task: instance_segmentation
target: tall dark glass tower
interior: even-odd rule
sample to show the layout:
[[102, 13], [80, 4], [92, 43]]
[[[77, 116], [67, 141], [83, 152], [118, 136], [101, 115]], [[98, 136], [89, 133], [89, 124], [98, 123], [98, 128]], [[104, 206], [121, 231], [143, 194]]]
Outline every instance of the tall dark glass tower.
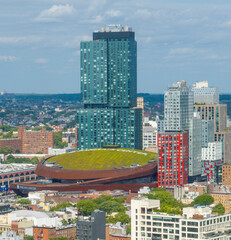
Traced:
[[135, 40], [135, 34], [130, 28], [126, 27], [114, 26], [114, 28], [109, 27], [93, 33], [93, 41], [85, 41], [81, 42], [81, 93], [82, 101], [84, 105], [84, 109], [78, 110], [77, 118], [78, 136], [78, 150], [85, 149], [100, 148], [106, 145], [120, 145], [121, 147], [135, 149], [142, 149], [142, 109], [133, 109], [136, 107], [137, 91], [137, 44]]

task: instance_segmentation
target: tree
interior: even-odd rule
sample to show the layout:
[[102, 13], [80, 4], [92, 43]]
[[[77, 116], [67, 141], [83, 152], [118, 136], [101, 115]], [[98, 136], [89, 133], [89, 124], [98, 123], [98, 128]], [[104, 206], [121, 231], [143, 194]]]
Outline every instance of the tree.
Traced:
[[14, 147], [9, 146], [5, 147], [5, 152], [6, 154], [10, 154], [14, 152], [13, 148]]
[[57, 211], [61, 209], [66, 209], [66, 207], [70, 207], [74, 206], [70, 203], [66, 202], [62, 203], [61, 203], [57, 205], [54, 207], [50, 208], [50, 211]]
[[46, 128], [46, 131], [53, 131], [53, 128], [52, 128], [48, 126], [44, 127]]
[[70, 239], [62, 236], [61, 237], [49, 238], [49, 240], [68, 240]]
[[62, 225], [68, 225], [68, 223], [64, 218], [62, 221]]
[[109, 200], [111, 201], [106, 201], [102, 203], [99, 205], [99, 209], [106, 212], [107, 214], [111, 214], [113, 212], [122, 212], [126, 210], [126, 206], [125, 208], [122, 204], [115, 201]]
[[33, 236], [25, 235], [24, 238], [24, 240], [33, 240], [34, 239]]
[[61, 131], [59, 132], [54, 134], [54, 144], [56, 148], [61, 148], [61, 149], [65, 147], [67, 147], [68, 143], [66, 142], [62, 142], [62, 132]]
[[77, 206], [78, 211], [80, 211], [82, 215], [87, 216], [89, 216], [90, 215], [92, 211], [96, 210], [98, 207], [98, 205], [94, 202], [91, 200], [81, 200], [77, 203], [76, 207]]
[[118, 222], [121, 222], [122, 224], [126, 224], [130, 222], [130, 217], [124, 212], [121, 212], [117, 213], [114, 217], [110, 216], [108, 217], [106, 221], [108, 222], [106, 223], [114, 223], [114, 224]]
[[129, 223], [128, 225], [127, 223], [126, 230], [126, 234], [131, 234], [131, 223]]
[[202, 194], [204, 195], [201, 195], [195, 198], [192, 204], [193, 205], [199, 204], [200, 205], [209, 205], [213, 203], [214, 202], [214, 198], [210, 195], [206, 194]]
[[34, 164], [38, 164], [39, 162], [38, 158], [37, 157], [33, 157], [31, 160], [31, 163]]
[[223, 215], [225, 212], [225, 207], [220, 203], [216, 205], [216, 206], [212, 208], [212, 212], [217, 213], [220, 215]]
[[102, 195], [97, 198], [93, 200], [96, 204], [100, 204], [106, 201], [111, 201], [112, 200], [112, 196], [110, 195]]
[[21, 199], [17, 201], [18, 204], [27, 205], [31, 204], [31, 201], [27, 199]]

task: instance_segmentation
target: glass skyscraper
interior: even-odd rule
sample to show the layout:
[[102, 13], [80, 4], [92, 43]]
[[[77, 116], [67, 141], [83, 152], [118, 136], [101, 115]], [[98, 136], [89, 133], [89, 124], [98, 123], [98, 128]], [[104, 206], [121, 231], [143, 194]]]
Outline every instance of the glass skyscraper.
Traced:
[[116, 26], [113, 28], [106, 28], [93, 33], [93, 41], [81, 41], [81, 93], [82, 101], [84, 105], [84, 109], [77, 110], [77, 119], [78, 135], [77, 139], [78, 149], [100, 148], [106, 145], [119, 145], [122, 147], [133, 149], [142, 149], [142, 109], [134, 109], [137, 104], [137, 44], [135, 40], [135, 34], [131, 28]]

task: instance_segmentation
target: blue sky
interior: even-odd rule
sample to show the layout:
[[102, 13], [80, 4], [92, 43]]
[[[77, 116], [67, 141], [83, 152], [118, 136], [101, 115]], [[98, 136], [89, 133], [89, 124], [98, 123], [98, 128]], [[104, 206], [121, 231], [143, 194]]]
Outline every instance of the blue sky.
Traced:
[[184, 79], [190, 84], [196, 81], [208, 80], [211, 86], [218, 86], [223, 93], [231, 93], [231, 1], [223, 0], [109, 0], [0, 0], [0, 90], [7, 89], [8, 92], [23, 93], [73, 93], [80, 92], [79, 41], [91, 39], [93, 31], [110, 24], [121, 24], [125, 26], [131, 26], [135, 32], [138, 45], [138, 92], [161, 93], [173, 82]]

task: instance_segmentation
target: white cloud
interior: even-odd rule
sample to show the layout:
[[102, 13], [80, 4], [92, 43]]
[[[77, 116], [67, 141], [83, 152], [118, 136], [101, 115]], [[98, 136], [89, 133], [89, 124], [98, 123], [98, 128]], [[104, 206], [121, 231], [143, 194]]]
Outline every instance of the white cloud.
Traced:
[[147, 38], [146, 37], [144, 41], [146, 42], [144, 43], [149, 43], [153, 40], [152, 37], [148, 37]]
[[67, 16], [71, 15], [75, 12], [75, 8], [72, 6], [68, 4], [64, 5], [53, 5], [52, 7], [41, 12], [39, 16], [34, 20], [39, 21], [46, 21], [44, 22], [51, 21], [57, 21], [59, 17]]
[[0, 37], [0, 44], [12, 44], [25, 43], [29, 43], [38, 42], [42, 40], [44, 38], [37, 36], [25, 36], [21, 37]]
[[171, 49], [169, 53], [170, 54], [172, 55], [177, 54], [184, 54], [189, 53], [193, 51], [191, 48], [178, 48], [174, 49]]
[[138, 10], [137, 10], [135, 14], [139, 16], [139, 17], [148, 18], [146, 17], [151, 17], [152, 16], [152, 12], [148, 11], [150, 10], [144, 9], [140, 9]]
[[122, 12], [118, 10], [114, 10], [112, 9], [108, 11], [107, 10], [106, 15], [107, 15], [111, 17], [118, 17], [122, 15]]
[[77, 36], [75, 37], [70, 41], [66, 42], [65, 45], [66, 47], [70, 47], [79, 48], [80, 46], [80, 42], [83, 41], [88, 41], [92, 40], [92, 37], [85, 35], [81, 36]]
[[102, 22], [103, 18], [102, 16], [98, 15], [96, 17], [87, 21], [89, 23], [98, 23]]
[[14, 56], [0, 56], [0, 62], [13, 62], [17, 60], [18, 59]]
[[48, 59], [44, 58], [39, 58], [34, 61], [37, 63], [44, 64], [48, 62]]
[[224, 26], [231, 27], [231, 20], [226, 22], [225, 21]]
[[206, 60], [224, 60], [230, 58], [227, 56], [221, 56], [214, 54], [206, 56], [203, 58]]
[[91, 0], [93, 1], [89, 2], [89, 6], [88, 11], [93, 12], [91, 11], [96, 11], [98, 9], [103, 7], [107, 2], [107, 0]]

